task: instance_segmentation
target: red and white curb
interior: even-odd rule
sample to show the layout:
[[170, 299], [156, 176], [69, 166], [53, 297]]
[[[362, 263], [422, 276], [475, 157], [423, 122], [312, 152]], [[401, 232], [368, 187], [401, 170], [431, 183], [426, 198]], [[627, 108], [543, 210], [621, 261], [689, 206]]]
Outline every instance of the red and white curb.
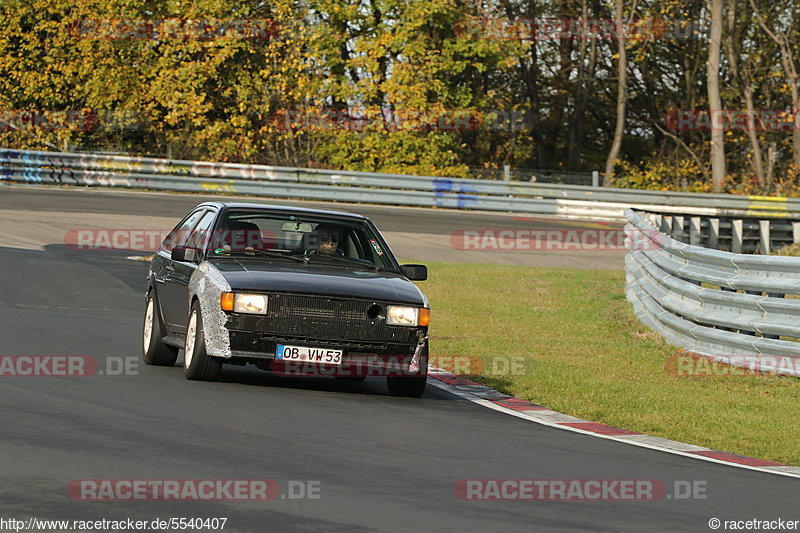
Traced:
[[547, 426], [673, 454], [735, 467], [791, 477], [800, 478], [800, 467], [785, 465], [776, 462], [734, 454], [623, 429], [581, 419], [553, 411], [529, 401], [509, 396], [486, 386], [434, 367], [429, 367], [429, 384], [463, 399], [513, 416]]

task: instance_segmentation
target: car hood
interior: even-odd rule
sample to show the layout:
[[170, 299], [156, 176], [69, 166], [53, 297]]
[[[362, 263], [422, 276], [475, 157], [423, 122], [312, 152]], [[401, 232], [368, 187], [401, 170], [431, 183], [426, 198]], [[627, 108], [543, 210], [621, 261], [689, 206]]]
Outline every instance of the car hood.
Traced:
[[242, 260], [226, 258], [212, 262], [235, 291], [264, 291], [287, 292], [367, 299], [410, 304], [427, 307], [427, 299], [415, 284], [399, 274], [355, 269], [329, 268], [314, 266], [291, 266], [260, 260]]

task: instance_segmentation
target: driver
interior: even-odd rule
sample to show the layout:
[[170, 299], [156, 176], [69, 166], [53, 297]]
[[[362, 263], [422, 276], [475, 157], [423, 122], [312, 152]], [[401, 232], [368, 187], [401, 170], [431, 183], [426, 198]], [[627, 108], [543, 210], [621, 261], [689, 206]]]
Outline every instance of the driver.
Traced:
[[314, 231], [313, 238], [317, 253], [324, 255], [343, 255], [341, 251], [338, 250], [338, 244], [340, 240], [340, 233], [338, 228], [329, 224], [319, 224]]

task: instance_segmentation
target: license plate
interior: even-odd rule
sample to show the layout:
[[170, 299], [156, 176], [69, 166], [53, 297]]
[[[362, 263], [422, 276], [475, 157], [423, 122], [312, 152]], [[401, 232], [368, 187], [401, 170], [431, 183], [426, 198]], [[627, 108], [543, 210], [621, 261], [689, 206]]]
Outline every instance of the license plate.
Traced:
[[339, 350], [299, 346], [277, 345], [275, 360], [318, 363], [336, 365], [342, 364], [343, 350]]

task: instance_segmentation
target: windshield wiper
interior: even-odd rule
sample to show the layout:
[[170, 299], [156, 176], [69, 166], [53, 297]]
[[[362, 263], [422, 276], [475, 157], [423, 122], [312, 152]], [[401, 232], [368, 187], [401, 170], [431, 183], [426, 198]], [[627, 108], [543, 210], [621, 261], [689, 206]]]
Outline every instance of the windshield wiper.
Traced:
[[260, 250], [235, 250], [219, 252], [218, 250], [214, 252], [220, 255], [242, 254], [250, 256], [264, 256], [285, 259], [289, 259], [296, 262], [305, 262], [302, 258], [283, 253]]
[[324, 258], [347, 263], [355, 266], [359, 266], [366, 269], [378, 271], [378, 267], [370, 262], [368, 263], [364, 262], [364, 260], [360, 260], [348, 257], [343, 256], [331, 255], [326, 255], [318, 253], [306, 256], [307, 262], [313, 259]]

